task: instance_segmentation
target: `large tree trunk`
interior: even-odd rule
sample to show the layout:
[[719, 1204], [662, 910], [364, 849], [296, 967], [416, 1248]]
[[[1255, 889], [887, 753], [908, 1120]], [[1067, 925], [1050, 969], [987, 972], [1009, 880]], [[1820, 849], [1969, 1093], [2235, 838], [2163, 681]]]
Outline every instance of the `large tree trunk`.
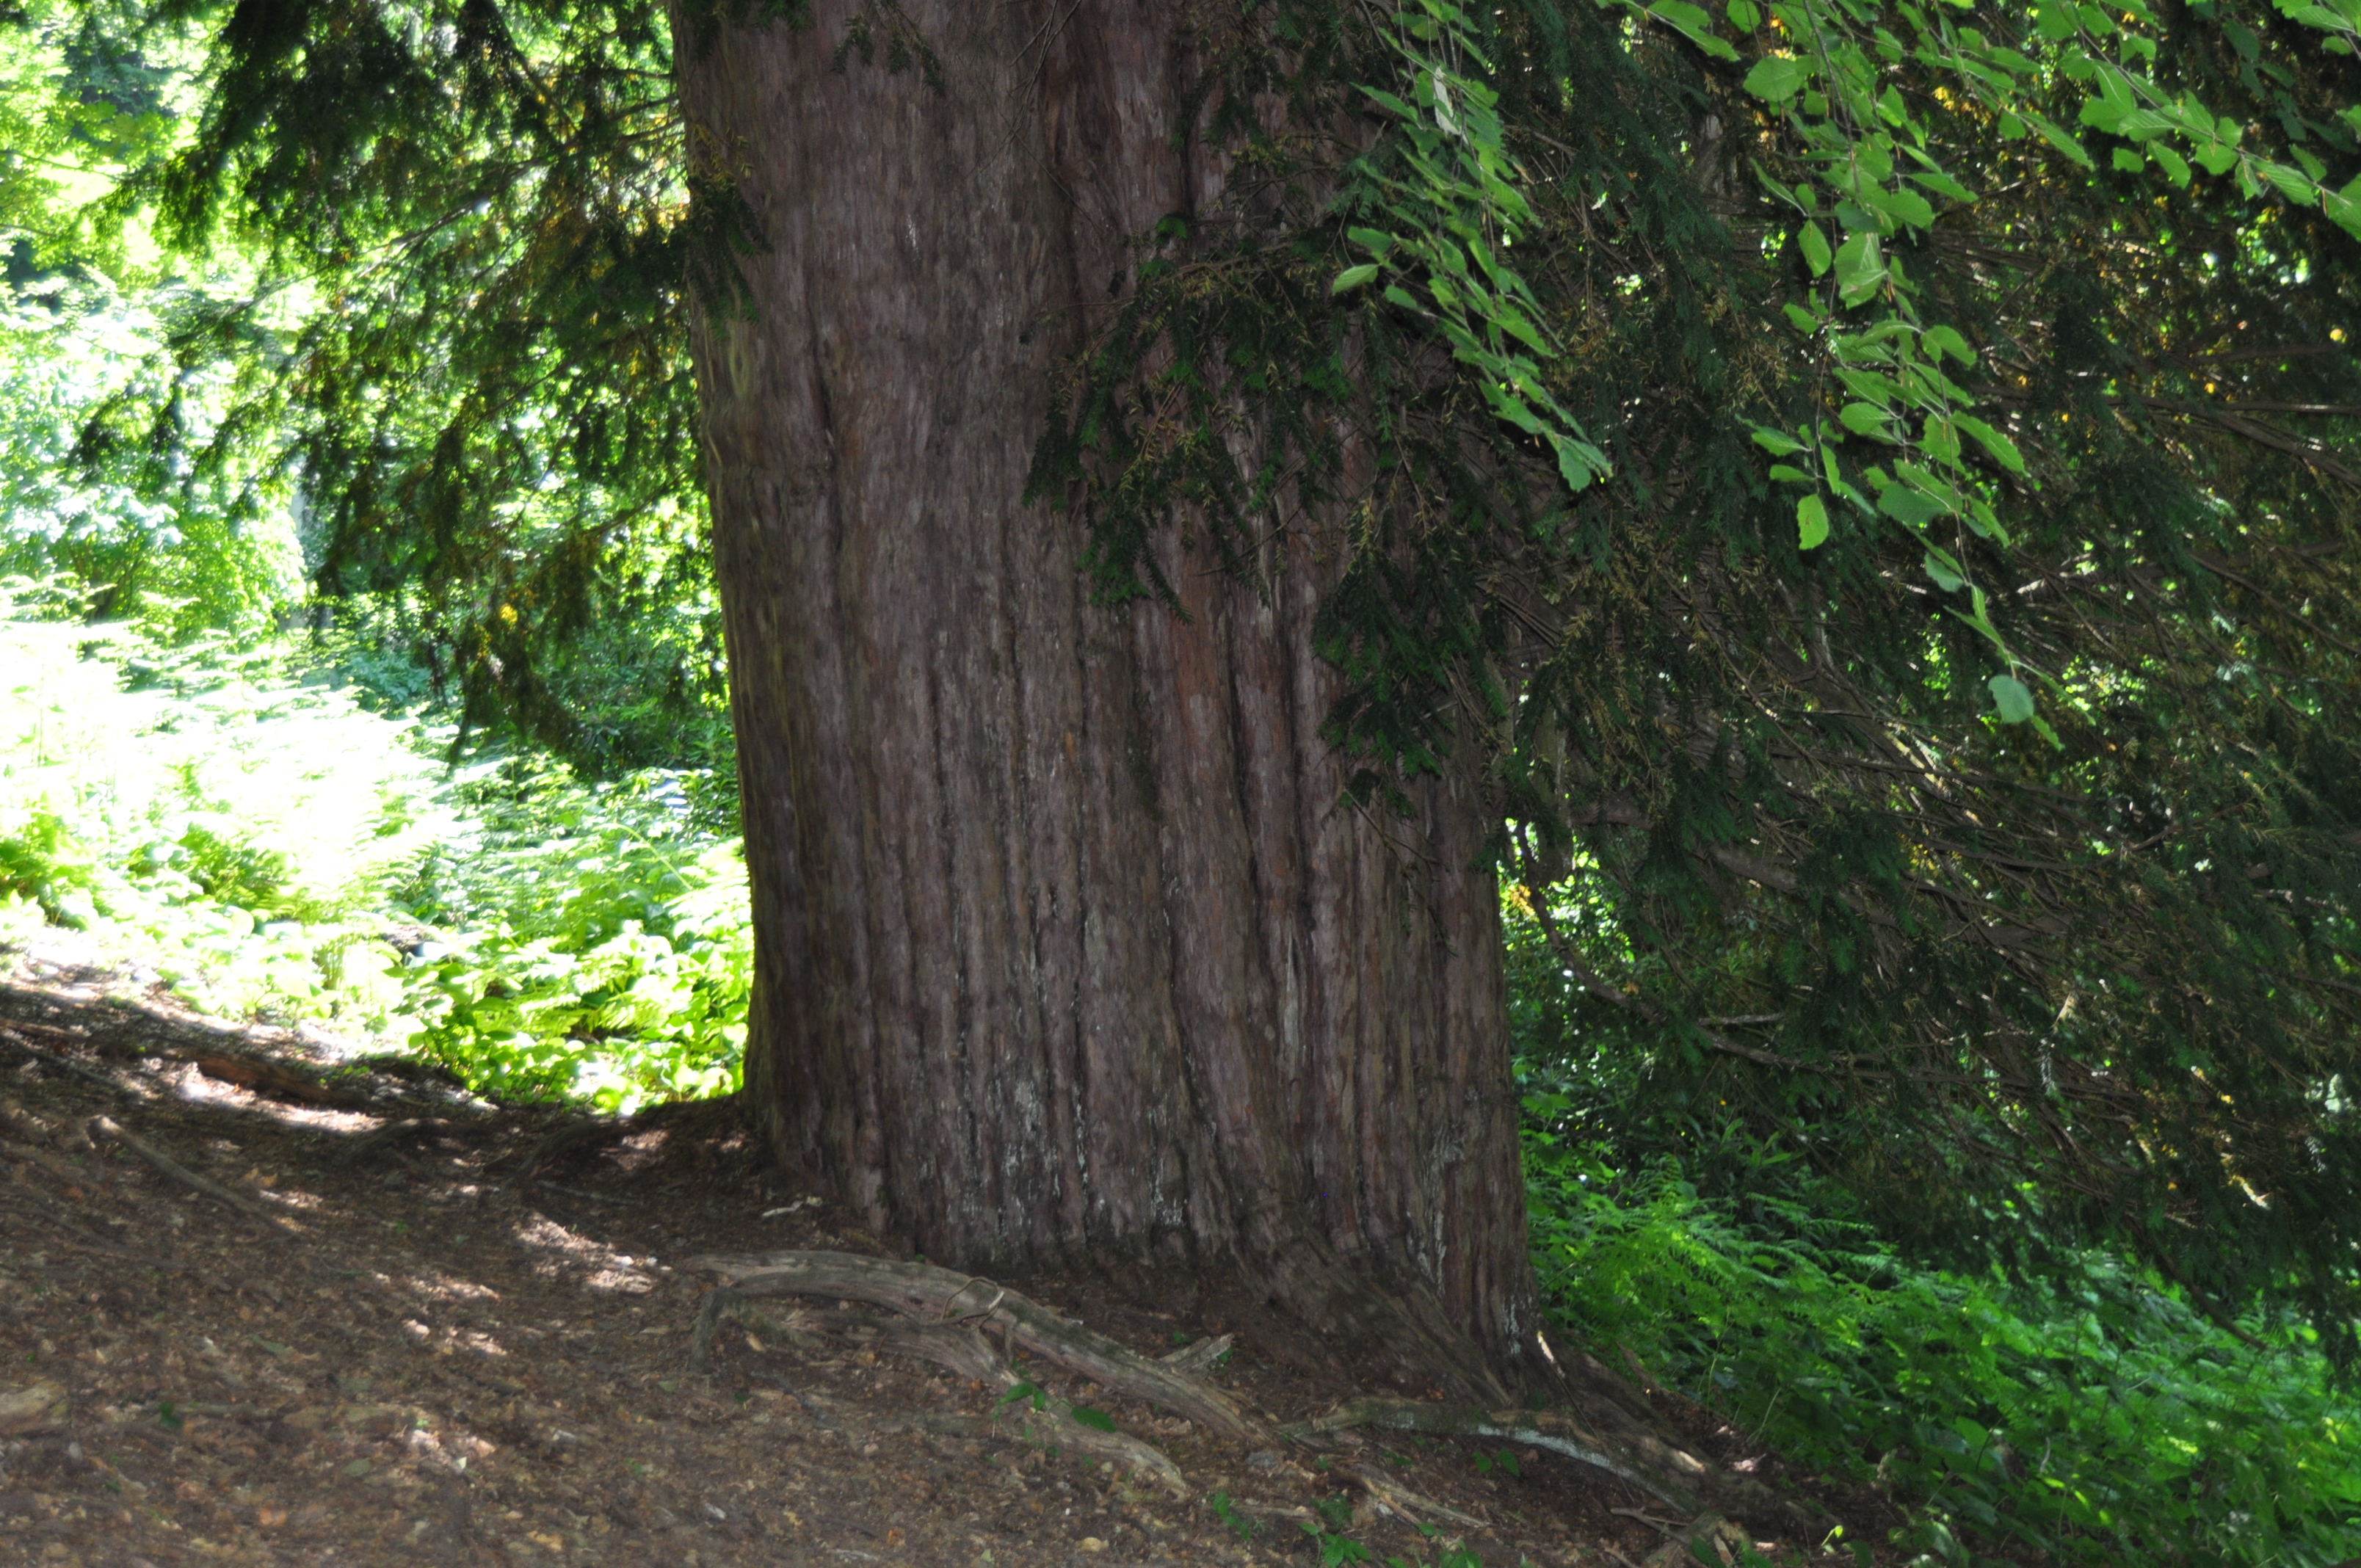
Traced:
[[[880, 1230], [938, 1260], [1005, 1267], [1123, 1255], [1233, 1268], [1310, 1321], [1389, 1339], [1469, 1389], [1528, 1365], [1537, 1322], [1503, 1015], [1500, 938], [1481, 795], [1460, 781], [1419, 784], [1411, 816], [1362, 815], [1343, 798], [1341, 763], [1319, 738], [1334, 677], [1311, 652], [1311, 617], [1343, 554], [1338, 541], [1290, 536], [1263, 596], [1171, 543], [1165, 565], [1187, 608], [1097, 606], [1079, 571], [1080, 525], [1022, 497], [1056, 374], [1125, 266], [1126, 239], [1213, 196], [1219, 159], [1173, 138], [1189, 82], [1178, 7], [1130, 0], [911, 1], [900, 7], [820, 0], [807, 29], [742, 12], [701, 43], [684, 20], [678, 73], [699, 170], [741, 192], [763, 244], [741, 261], [751, 313], [707, 312], [697, 334], [720, 587], [726, 610], [758, 954], [745, 1079], [782, 1157]], [[883, 33], [905, 16], [940, 62], [940, 84], [885, 67]], [[838, 52], [857, 11], [879, 36], [876, 65]]]

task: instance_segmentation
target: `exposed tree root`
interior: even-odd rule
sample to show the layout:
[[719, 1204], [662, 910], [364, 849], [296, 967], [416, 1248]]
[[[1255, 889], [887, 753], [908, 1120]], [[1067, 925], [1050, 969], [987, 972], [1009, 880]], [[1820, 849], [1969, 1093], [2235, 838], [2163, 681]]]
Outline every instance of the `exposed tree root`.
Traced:
[[809, 1348], [820, 1335], [913, 1355], [961, 1376], [1002, 1387], [1016, 1380], [1004, 1357], [994, 1354], [973, 1325], [881, 1318], [872, 1313], [793, 1309], [782, 1318], [755, 1313], [744, 1305], [753, 1292], [725, 1287], [708, 1293], [692, 1330], [689, 1361], [690, 1370], [701, 1373], [708, 1369], [713, 1339], [722, 1318], [733, 1318], [775, 1338]]
[[1752, 1478], [1735, 1475], [1607, 1411], [1596, 1425], [1563, 1412], [1438, 1405], [1374, 1397], [1350, 1401], [1304, 1425], [1305, 1431], [1329, 1431], [1366, 1426], [1510, 1441], [1552, 1451], [1610, 1472], [1688, 1516], [1709, 1510], [1808, 1524], [1812, 1518], [1800, 1503]]
[[724, 1287], [708, 1293], [692, 1332], [691, 1369], [702, 1372], [708, 1364], [713, 1338], [722, 1317], [733, 1318], [789, 1343], [808, 1344], [823, 1335], [866, 1347], [882, 1348], [923, 1359], [1003, 1393], [1003, 1406], [988, 1418], [918, 1411], [890, 1418], [877, 1431], [917, 1429], [961, 1436], [1009, 1438], [1040, 1447], [1068, 1450], [1114, 1463], [1122, 1470], [1162, 1485], [1177, 1497], [1186, 1497], [1188, 1489], [1177, 1466], [1159, 1450], [1142, 1441], [1090, 1423], [1075, 1415], [1071, 1403], [1024, 1382], [1003, 1356], [994, 1353], [973, 1322], [928, 1322], [854, 1311], [797, 1309], [776, 1320], [749, 1310], [745, 1291]]
[[95, 1116], [87, 1124], [93, 1139], [116, 1141], [164, 1174], [199, 1192], [276, 1228], [294, 1229], [292, 1222], [248, 1198], [181, 1166], [168, 1156], [128, 1133], [106, 1116]]
[[1122, 1394], [1186, 1416], [1235, 1441], [1259, 1441], [1266, 1429], [1225, 1393], [1161, 1362], [1150, 1360], [1050, 1311], [1003, 1285], [932, 1266], [828, 1252], [784, 1252], [747, 1255], [707, 1255], [692, 1259], [690, 1266], [726, 1277], [740, 1296], [796, 1294], [867, 1301], [922, 1321], [994, 1328], [1016, 1345]]
[[267, 1059], [226, 1051], [200, 1051], [182, 1054], [203, 1076], [234, 1084], [264, 1096], [368, 1112], [376, 1105], [372, 1096], [322, 1081], [319, 1078]]
[[[18, 1030], [38, 1027], [31, 1025], [0, 1025], [0, 1041], [27, 1055], [63, 1071], [78, 1076], [117, 1093], [131, 1093], [129, 1088], [119, 1079], [32, 1044]], [[61, 1035], [64, 1031], [45, 1031]], [[86, 1046], [87, 1041], [76, 1041]]]
[[[809, 1309], [792, 1311], [766, 1331], [788, 1340], [825, 1335], [913, 1354], [1001, 1390], [1018, 1386], [1008, 1353], [1018, 1346], [1118, 1393], [1180, 1413], [1235, 1442], [1267, 1441], [1270, 1431], [1226, 1394], [1196, 1376], [1227, 1347], [1226, 1336], [1159, 1361], [1141, 1356], [998, 1284], [928, 1265], [826, 1251], [695, 1257], [690, 1266], [731, 1281], [707, 1297], [691, 1339], [692, 1366], [704, 1367], [721, 1316], [740, 1315], [749, 1297], [795, 1295], [862, 1301], [901, 1314], [897, 1319]], [[1357, 1399], [1279, 1435], [1316, 1443], [1325, 1432], [1365, 1426], [1502, 1440], [1550, 1450], [1618, 1475], [1689, 1517], [1710, 1511], [1809, 1525], [1813, 1517], [1801, 1503], [1751, 1477], [1736, 1475], [1686, 1449], [1605, 1369], [1584, 1356], [1571, 1369], [1583, 1414], [1522, 1410], [1499, 1403], [1448, 1405], [1381, 1398]], [[1089, 1453], [1109, 1448], [1108, 1434], [1074, 1421], [1057, 1402], [1042, 1396], [1049, 1408], [1031, 1409], [1045, 1441]], [[1364, 1477], [1364, 1486], [1397, 1511], [1466, 1520], [1381, 1478]], [[1126, 1437], [1120, 1462], [1178, 1488], [1180, 1475], [1160, 1453]], [[1039, 1423], [1054, 1414], [1064, 1425]]]
[[891, 1431], [900, 1427], [962, 1437], [1021, 1441], [1034, 1447], [1074, 1453], [1114, 1464], [1118, 1472], [1157, 1483], [1180, 1500], [1187, 1500], [1191, 1491], [1176, 1464], [1153, 1446], [1122, 1433], [1104, 1431], [1073, 1420], [1063, 1402], [1051, 1398], [1045, 1409], [1022, 1400], [992, 1416], [913, 1412], [881, 1422], [875, 1430]]
[[1485, 1528], [1487, 1521], [1455, 1509], [1425, 1497], [1367, 1467], [1355, 1466], [1354, 1475], [1372, 1497], [1415, 1525], [1429, 1518], [1447, 1520], [1469, 1528]]
[[1178, 1374], [1194, 1376], [1211, 1369], [1235, 1343], [1235, 1334], [1226, 1334], [1198, 1341], [1158, 1358], [1158, 1364]]

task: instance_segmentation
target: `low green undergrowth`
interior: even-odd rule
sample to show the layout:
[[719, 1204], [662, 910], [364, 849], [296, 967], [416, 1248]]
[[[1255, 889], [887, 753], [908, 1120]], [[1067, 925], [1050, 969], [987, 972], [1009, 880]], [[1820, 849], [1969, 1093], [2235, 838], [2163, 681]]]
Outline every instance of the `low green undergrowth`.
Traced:
[[450, 730], [395, 713], [297, 639], [165, 644], [133, 628], [86, 624], [75, 601], [18, 578], [0, 590], [0, 938], [60, 924], [111, 940], [198, 1005], [221, 1014], [320, 1021], [387, 1037], [445, 1062], [479, 1090], [517, 1098], [576, 1097], [608, 1109], [734, 1088], [751, 970], [744, 872], [726, 799], [705, 770], [645, 770], [594, 785], [547, 761], [500, 755], [449, 766]]
[[[2219, 1323], [2103, 1234], [2072, 1229], [2041, 1193], [2022, 1188], [1975, 1198], [1909, 1185], [1895, 1170], [1947, 1168], [1926, 1143], [1941, 1130], [1866, 1120], [1838, 1087], [1770, 1074], [1663, 1028], [1581, 986], [1520, 888], [1504, 896], [1510, 1028], [1521, 1081], [1533, 1256], [1547, 1308], [1611, 1364], [1628, 1351], [1658, 1380], [1685, 1391], [1804, 1472], [1878, 1486], [1909, 1519], [1897, 1541], [1927, 1563], [2218, 1564], [2317, 1568], [2361, 1558], [2361, 1395], [2339, 1381], [2309, 1325], [2257, 1308]], [[1557, 890], [1554, 930], [1601, 973], [1628, 974], [1656, 961], [1597, 882], [1576, 875]]]
[[1569, 1130], [1565, 1089], [1536, 1069], [1526, 1082], [1528, 1171], [1534, 1253], [1546, 1301], [1579, 1337], [1613, 1354], [1618, 1346], [1805, 1470], [1874, 1482], [1910, 1513], [1909, 1543], [1932, 1563], [2023, 1562], [2329, 1565], [2361, 1554], [2361, 1402], [2334, 1386], [2311, 1331], [2291, 1319], [2249, 1314], [2232, 1331], [2200, 1316], [2177, 1291], [2100, 1250], [2046, 1273], [1958, 1273], [1915, 1265], [1843, 1213], [1844, 1204], [1765, 1146], [1736, 1151], [1762, 1172], [1761, 1190], [1738, 1198], [1702, 1197], [1675, 1157], [1623, 1164], [1610, 1144]]

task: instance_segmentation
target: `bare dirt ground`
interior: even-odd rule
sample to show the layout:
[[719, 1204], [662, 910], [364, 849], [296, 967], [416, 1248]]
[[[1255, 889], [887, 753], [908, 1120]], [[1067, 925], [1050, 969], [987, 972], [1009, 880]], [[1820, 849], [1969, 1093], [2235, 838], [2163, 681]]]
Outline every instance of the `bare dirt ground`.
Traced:
[[[1302, 1563], [1354, 1560], [1342, 1541], [1411, 1563], [1466, 1551], [1486, 1565], [1689, 1562], [1686, 1521], [1605, 1472], [1532, 1450], [1502, 1465], [1498, 1444], [1378, 1431], [1251, 1450], [1047, 1369], [1027, 1371], [1051, 1393], [1101, 1409], [1178, 1464], [1188, 1495], [1138, 1486], [1106, 1464], [1029, 1446], [990, 1422], [974, 1436], [918, 1431], [921, 1417], [994, 1417], [997, 1389], [859, 1343], [724, 1324], [707, 1376], [687, 1369], [688, 1330], [710, 1281], [687, 1266], [696, 1254], [801, 1247], [883, 1255], [880, 1245], [765, 1172], [727, 1103], [649, 1118], [620, 1135], [565, 1144], [588, 1128], [553, 1111], [490, 1107], [414, 1069], [315, 1036], [197, 1018], [113, 973], [19, 958], [0, 996], [0, 1562], [136, 1567], [179, 1563], [762, 1565]], [[1291, 1420], [1367, 1390], [1218, 1281], [1093, 1271], [1012, 1284], [1144, 1354], [1225, 1332], [1238, 1338], [1214, 1378], [1246, 1404]], [[1694, 1409], [1675, 1409], [1699, 1444], [1741, 1467], [1778, 1468]], [[1875, 1499], [1817, 1492], [1856, 1539], [1883, 1535]], [[1778, 1563], [1822, 1560], [1826, 1546], [1791, 1537], [1758, 1542]]]

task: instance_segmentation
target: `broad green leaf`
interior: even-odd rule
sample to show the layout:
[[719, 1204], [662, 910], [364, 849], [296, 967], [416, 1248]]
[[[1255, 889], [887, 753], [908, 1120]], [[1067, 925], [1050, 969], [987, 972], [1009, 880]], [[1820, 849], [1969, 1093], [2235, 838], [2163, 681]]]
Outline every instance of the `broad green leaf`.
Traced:
[[1949, 514], [1947, 508], [1937, 499], [1902, 484], [1894, 484], [1887, 487], [1879, 496], [1878, 504], [1879, 510], [1909, 527], [1920, 527]]
[[1981, 419], [1966, 414], [1954, 415], [1954, 423], [1978, 442], [1993, 459], [2014, 475], [2026, 472], [2025, 460], [2013, 440]]
[[2273, 162], [2263, 164], [2263, 170], [2271, 182], [2287, 200], [2299, 205], [2309, 206], [2317, 202], [2321, 193], [2319, 185], [2299, 170]]
[[1928, 577], [1946, 592], [1954, 592], [1966, 586], [1966, 580], [1956, 562], [1949, 554], [1930, 547], [1925, 554], [1923, 566]]
[[2079, 141], [2051, 120], [2028, 108], [2020, 109], [2021, 115], [2043, 138], [2082, 168], [2089, 169], [2094, 166], [2089, 152]]
[[1816, 222], [1807, 220], [1798, 232], [1798, 242], [1814, 278], [1826, 275], [1832, 262], [1834, 254], [1825, 235]]
[[1888, 276], [1878, 240], [1873, 233], [1857, 233], [1849, 237], [1837, 252], [1834, 259], [1839, 292], [1850, 305], [1862, 302], [1884, 283]]
[[1949, 199], [1966, 204], [1971, 204], [1978, 200], [1976, 193], [1947, 173], [1939, 170], [1922, 170], [1909, 173], [1906, 178]]
[[[1856, 186], [1854, 193], [1859, 205], [1898, 223], [1920, 228], [1931, 226], [1934, 215], [1931, 206], [1923, 196], [1911, 190], [1890, 191], [1865, 181]], [[1886, 226], [1873, 222], [1847, 225], [1882, 230]]]
[[1873, 437], [1888, 437], [1891, 433], [1891, 417], [1882, 406], [1863, 401], [1852, 401], [1845, 404], [1839, 410], [1839, 419], [1846, 429], [1856, 434]]
[[1396, 236], [1389, 233], [1369, 228], [1356, 226], [1346, 229], [1346, 237], [1373, 255], [1382, 258], [1398, 243]]
[[[1600, 455], [1553, 432], [1548, 433], [1562, 477], [1571, 491], [1581, 492], [1595, 477], [1608, 473], [1608, 466]], [[1590, 458], [1598, 455], [1600, 459], [1594, 465]]]
[[1646, 7], [1647, 14], [1679, 31], [1709, 57], [1733, 61], [1739, 57], [1736, 49], [1727, 40], [1717, 36], [1711, 16], [1704, 8], [1686, 0], [1656, 0]]
[[1931, 354], [1949, 356], [1963, 366], [1973, 364], [1975, 357], [1974, 351], [1960, 333], [1948, 324], [1938, 324], [1927, 329], [1922, 335], [1922, 343]]
[[1805, 443], [1785, 433], [1771, 427], [1754, 426], [1751, 433], [1752, 441], [1774, 455], [1785, 455], [1805, 450]]
[[1800, 499], [1796, 506], [1799, 548], [1808, 551], [1826, 542], [1829, 532], [1829, 520], [1825, 503], [1817, 494], [1812, 494]]
[[2005, 724], [2022, 723], [2034, 718], [2036, 707], [2030, 689], [2020, 680], [2012, 674], [1997, 674], [1990, 678], [1988, 685], [1993, 696], [1999, 718]]
[[1774, 104], [1783, 104], [1801, 91], [1809, 79], [1809, 71], [1803, 62], [1793, 58], [1773, 55], [1762, 58], [1750, 71], [1743, 84], [1747, 92]]
[[1375, 264], [1362, 264], [1345, 269], [1338, 275], [1332, 285], [1332, 293], [1343, 293], [1357, 288], [1377, 277], [1381, 269]]

